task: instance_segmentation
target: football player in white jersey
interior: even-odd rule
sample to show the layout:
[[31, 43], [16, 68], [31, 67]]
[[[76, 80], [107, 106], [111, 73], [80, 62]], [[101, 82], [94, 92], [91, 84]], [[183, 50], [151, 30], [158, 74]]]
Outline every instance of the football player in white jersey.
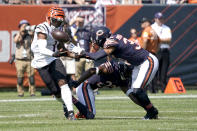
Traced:
[[56, 51], [56, 46], [57, 42], [52, 38], [51, 32], [55, 29], [61, 29], [63, 25], [65, 15], [63, 9], [59, 7], [51, 7], [48, 12], [46, 17], [46, 21], [38, 25], [35, 30], [34, 38], [32, 43], [31, 48], [34, 54], [34, 58], [32, 61], [32, 67], [36, 68], [46, 85], [55, 96], [56, 96], [57, 100], [59, 100], [64, 104], [65, 104], [68, 111], [68, 116], [66, 117], [70, 120], [75, 120], [74, 113], [73, 109], [72, 96], [71, 90], [68, 84], [69, 78], [68, 78], [64, 67], [60, 59], [55, 58], [60, 57], [62, 54], [58, 51]]

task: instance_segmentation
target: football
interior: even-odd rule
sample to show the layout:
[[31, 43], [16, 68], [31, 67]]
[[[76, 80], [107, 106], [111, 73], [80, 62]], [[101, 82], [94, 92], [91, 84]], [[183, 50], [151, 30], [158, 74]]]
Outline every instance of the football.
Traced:
[[55, 31], [51, 31], [53, 32], [51, 33], [54, 39], [60, 42], [64, 42], [64, 43], [69, 41], [70, 39], [68, 33], [58, 30], [53, 30]]

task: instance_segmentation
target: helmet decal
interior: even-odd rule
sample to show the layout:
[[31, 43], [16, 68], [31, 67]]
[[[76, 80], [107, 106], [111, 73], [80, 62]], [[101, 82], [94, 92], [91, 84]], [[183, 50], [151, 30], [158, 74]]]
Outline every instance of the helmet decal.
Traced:
[[98, 30], [96, 33], [97, 36], [100, 36], [104, 34], [104, 31], [102, 30]]
[[93, 30], [92, 37], [91, 35], [92, 39], [91, 37], [92, 42], [96, 44], [101, 47], [103, 47], [104, 42], [105, 44], [106, 39], [110, 37], [111, 35], [110, 31], [107, 27], [103, 26], [99, 26], [101, 27], [95, 27]]

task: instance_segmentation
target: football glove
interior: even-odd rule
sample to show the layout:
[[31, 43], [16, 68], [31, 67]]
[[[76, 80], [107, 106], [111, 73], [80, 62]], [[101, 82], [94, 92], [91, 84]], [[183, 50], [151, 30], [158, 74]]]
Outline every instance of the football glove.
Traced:
[[81, 54], [81, 52], [85, 49], [83, 49], [78, 46], [73, 45], [75, 44], [70, 43], [67, 47], [67, 49], [71, 52], [73, 52], [79, 55]]
[[67, 56], [67, 51], [62, 52], [58, 51], [55, 52], [51, 55], [54, 57], [56, 57]]
[[80, 84], [78, 81], [70, 80], [68, 84], [69, 84], [70, 87], [77, 88]]

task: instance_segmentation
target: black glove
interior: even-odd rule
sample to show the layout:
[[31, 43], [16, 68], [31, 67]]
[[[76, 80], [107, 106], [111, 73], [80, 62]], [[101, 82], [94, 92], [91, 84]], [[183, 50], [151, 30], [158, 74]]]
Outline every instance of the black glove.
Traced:
[[83, 50], [80, 54], [76, 54], [75, 57], [76, 59], [85, 58], [89, 58], [86, 56], [86, 52]]
[[67, 56], [67, 51], [62, 52], [58, 51], [55, 52], [51, 55], [54, 57]]
[[70, 87], [77, 88], [80, 84], [78, 81], [70, 80], [68, 84], [69, 84]]

